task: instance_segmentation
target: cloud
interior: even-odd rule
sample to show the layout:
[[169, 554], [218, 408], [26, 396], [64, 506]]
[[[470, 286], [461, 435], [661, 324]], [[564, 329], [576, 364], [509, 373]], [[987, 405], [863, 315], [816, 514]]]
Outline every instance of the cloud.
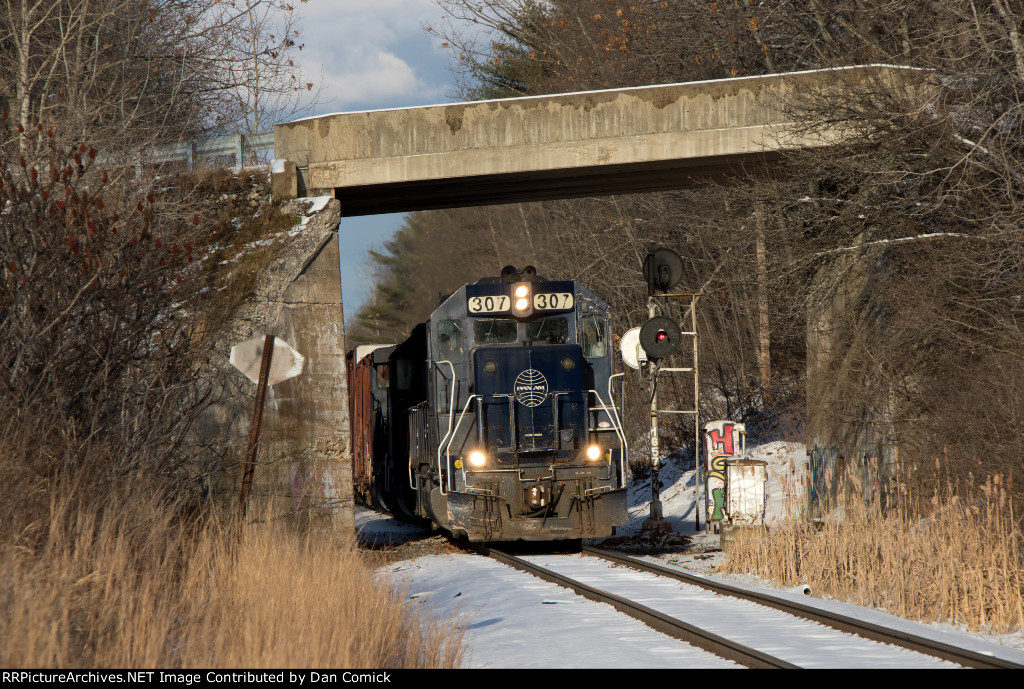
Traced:
[[441, 16], [441, 11], [431, 0], [340, 0], [313, 0], [297, 7], [305, 22], [306, 26], [340, 29], [339, 37], [348, 29], [356, 30], [365, 35], [393, 39], [398, 36], [420, 31], [423, 21]]
[[314, 82], [323, 81], [322, 101], [328, 101], [317, 112], [364, 108], [381, 108], [441, 102], [450, 85], [446, 55], [435, 46], [437, 42], [423, 29], [439, 20], [442, 11], [430, 0], [313, 0], [296, 8], [301, 12], [303, 52], [298, 53], [298, 62], [305, 77]]
[[324, 74], [324, 94], [343, 104], [373, 103], [403, 97], [412, 92], [420, 91], [422, 87], [414, 70], [403, 60], [392, 53], [379, 50], [372, 54], [362, 54], [355, 60], [351, 60], [346, 63], [346, 69]]

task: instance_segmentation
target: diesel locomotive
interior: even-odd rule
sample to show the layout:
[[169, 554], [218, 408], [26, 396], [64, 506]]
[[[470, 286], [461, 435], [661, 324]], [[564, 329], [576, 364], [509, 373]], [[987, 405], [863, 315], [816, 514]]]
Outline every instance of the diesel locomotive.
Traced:
[[499, 276], [464, 285], [443, 299], [425, 322], [418, 325], [404, 342], [355, 351], [349, 356], [355, 486], [357, 497], [407, 520], [429, 521], [469, 541], [551, 540], [609, 536], [626, 521], [626, 479], [627, 445], [615, 396], [621, 409], [621, 373], [615, 374], [609, 306], [577, 281], [545, 280], [532, 266], [519, 271], [508, 265]]

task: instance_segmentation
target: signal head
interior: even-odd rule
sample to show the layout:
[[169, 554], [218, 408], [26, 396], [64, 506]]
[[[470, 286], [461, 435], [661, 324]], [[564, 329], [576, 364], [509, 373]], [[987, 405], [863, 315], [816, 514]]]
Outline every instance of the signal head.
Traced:
[[667, 291], [674, 287], [682, 277], [683, 267], [682, 261], [679, 255], [670, 249], [659, 248], [649, 252], [643, 263], [643, 275], [648, 284], [649, 296], [653, 296], [656, 291]]
[[658, 360], [669, 356], [677, 350], [681, 343], [682, 336], [680, 327], [669, 318], [661, 317], [650, 318], [640, 329], [640, 344], [650, 360]]

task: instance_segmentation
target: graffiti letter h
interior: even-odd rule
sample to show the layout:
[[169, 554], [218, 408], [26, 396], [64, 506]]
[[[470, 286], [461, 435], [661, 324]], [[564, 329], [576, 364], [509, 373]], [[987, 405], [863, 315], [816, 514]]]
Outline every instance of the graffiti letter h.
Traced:
[[[733, 430], [734, 426], [731, 424], [725, 424], [722, 428], [722, 433], [717, 429], [708, 432], [712, 452], [710, 453], [713, 457], [721, 454], [726, 455], [730, 455], [734, 454], [733, 436]], [[721, 452], [716, 451], [720, 448]]]

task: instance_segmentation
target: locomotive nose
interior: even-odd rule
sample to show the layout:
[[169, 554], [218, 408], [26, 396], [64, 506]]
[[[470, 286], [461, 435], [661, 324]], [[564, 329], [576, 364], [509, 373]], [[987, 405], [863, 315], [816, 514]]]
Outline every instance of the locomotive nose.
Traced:
[[574, 460], [587, 441], [586, 410], [586, 396], [583, 383], [584, 369], [581, 346], [575, 344], [546, 344], [542, 346], [489, 347], [474, 350], [474, 390], [481, 399], [481, 422], [484, 428], [478, 441], [500, 463], [514, 461], [532, 461], [543, 456], [566, 462]]

